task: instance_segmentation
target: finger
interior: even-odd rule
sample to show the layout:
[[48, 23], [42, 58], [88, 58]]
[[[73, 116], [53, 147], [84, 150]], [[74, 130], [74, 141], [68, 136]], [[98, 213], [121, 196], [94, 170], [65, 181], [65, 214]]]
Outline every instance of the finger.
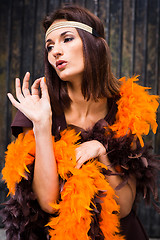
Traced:
[[90, 150], [86, 148], [86, 144], [87, 142], [80, 144], [75, 150], [76, 154], [76, 158], [78, 162], [78, 159], [82, 157], [82, 156], [89, 157], [90, 156], [89, 151]]
[[81, 167], [82, 166], [77, 164], [75, 167], [76, 169], [80, 169]]
[[77, 147], [75, 150], [76, 158], [76, 162], [78, 162], [82, 155], [80, 148], [81, 147]]
[[22, 90], [25, 97], [29, 95], [30, 95], [29, 86], [30, 74], [31, 73], [27, 72], [24, 77], [23, 81]]
[[39, 89], [40, 83], [42, 78], [38, 78], [40, 79], [36, 79], [33, 84], [31, 88], [31, 91], [32, 95], [36, 95], [39, 96]]
[[46, 84], [46, 80], [44, 76], [43, 78], [40, 85], [42, 94], [42, 97], [45, 98], [49, 99], [48, 89]]
[[79, 159], [75, 167], [75, 168], [80, 169], [83, 164], [83, 162]]
[[82, 156], [77, 162], [76, 166], [74, 166], [78, 169], [80, 169], [84, 163], [88, 161], [89, 159], [84, 156]]
[[15, 99], [11, 93], [8, 93], [7, 95], [13, 106], [14, 106], [18, 109], [20, 110], [20, 103], [17, 101]]
[[21, 102], [24, 98], [24, 97], [21, 90], [21, 85], [19, 77], [18, 79], [17, 77], [15, 81], [16, 95], [17, 99]]

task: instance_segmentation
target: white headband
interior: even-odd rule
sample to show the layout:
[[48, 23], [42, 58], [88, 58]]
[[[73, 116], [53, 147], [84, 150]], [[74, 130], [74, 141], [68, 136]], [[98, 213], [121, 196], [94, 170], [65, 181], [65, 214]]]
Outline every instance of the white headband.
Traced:
[[60, 28], [69, 27], [73, 27], [78, 28], [84, 30], [97, 37], [99, 37], [99, 33], [98, 35], [97, 32], [91, 27], [83, 23], [78, 22], [74, 21], [61, 21], [63, 22], [59, 22], [51, 25], [48, 29], [45, 36], [46, 39], [48, 35], [53, 31]]

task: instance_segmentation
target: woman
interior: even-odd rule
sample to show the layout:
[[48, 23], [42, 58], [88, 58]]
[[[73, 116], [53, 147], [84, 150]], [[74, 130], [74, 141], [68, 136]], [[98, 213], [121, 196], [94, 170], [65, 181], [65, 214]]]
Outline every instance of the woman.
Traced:
[[[50, 232], [51, 239], [83, 239], [83, 233], [79, 235], [77, 226], [77, 234], [74, 238], [75, 230], [67, 230], [68, 224], [60, 225], [64, 200], [63, 194], [71, 180], [78, 179], [78, 174], [86, 169], [91, 159], [95, 159], [100, 169], [98, 177], [104, 182], [101, 171], [105, 177], [105, 182], [109, 183], [108, 189], [99, 189], [90, 200], [87, 211], [91, 214], [89, 222], [89, 229], [84, 233], [85, 239], [122, 239], [121, 235], [126, 239], [148, 239], [142, 227], [133, 210], [136, 194], [145, 189], [148, 198], [150, 190], [154, 186], [155, 164], [157, 160], [153, 160], [146, 147], [141, 147], [143, 141], [140, 136], [130, 128], [128, 132], [116, 138], [116, 119], [118, 100], [122, 99], [121, 94], [121, 82], [114, 77], [111, 71], [111, 59], [109, 49], [104, 37], [104, 30], [103, 25], [99, 19], [87, 10], [76, 6], [62, 8], [46, 17], [43, 24], [46, 32], [45, 41], [45, 78], [38, 79], [33, 83], [30, 94], [29, 87], [30, 74], [26, 73], [21, 90], [20, 80], [16, 78], [16, 94], [18, 102], [9, 92], [8, 96], [13, 105], [19, 110], [12, 124], [13, 135], [17, 136], [23, 131], [23, 138], [29, 135], [29, 130], [33, 129], [35, 140], [35, 153], [30, 155], [35, 157], [35, 164], [26, 164], [31, 173], [27, 175], [27, 181], [23, 178], [17, 183], [15, 192], [4, 211], [6, 226], [8, 223], [7, 239], [48, 239], [49, 235], [45, 226], [51, 215], [54, 221], [48, 225], [52, 228]], [[53, 142], [62, 140], [60, 134], [65, 128], [73, 129], [80, 134], [75, 150], [76, 163], [64, 179], [60, 174], [56, 151], [53, 147]], [[114, 220], [117, 227], [110, 237], [103, 229], [102, 220], [103, 202], [109, 192], [109, 185], [116, 191], [109, 202], [116, 201], [121, 210], [116, 207], [109, 215], [120, 218], [120, 233], [118, 233], [118, 223]], [[152, 105], [157, 106], [156, 97], [152, 96]], [[59, 211], [56, 211], [56, 206], [50, 204], [57, 202]], [[58, 224], [63, 227], [58, 232]], [[5, 170], [3, 170], [4, 179], [6, 179]], [[81, 217], [79, 225], [85, 218]], [[39, 92], [39, 85], [41, 90], [41, 98]], [[131, 158], [138, 159], [137, 163]], [[73, 209], [78, 212], [74, 204]], [[150, 177], [146, 176], [150, 172]], [[29, 206], [29, 211], [25, 206]], [[58, 219], [56, 224], [54, 219]], [[103, 190], [107, 191], [104, 195]], [[71, 215], [66, 217], [70, 219]], [[52, 135], [55, 136], [54, 141]]]

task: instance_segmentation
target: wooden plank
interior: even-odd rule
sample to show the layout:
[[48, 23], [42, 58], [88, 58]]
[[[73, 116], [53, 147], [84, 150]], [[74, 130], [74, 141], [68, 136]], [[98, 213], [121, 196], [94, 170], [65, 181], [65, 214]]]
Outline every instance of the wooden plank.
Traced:
[[[10, 8], [9, 10], [8, 6], [5, 0], [3, 0], [1, 1], [0, 12], [0, 33], [1, 31], [0, 38], [0, 64], [1, 68], [0, 75], [0, 120], [1, 131], [0, 138], [0, 155], [2, 160], [4, 156], [4, 155], [6, 140], [6, 130], [7, 132], [6, 125], [6, 118], [7, 110], [6, 105], [8, 100], [6, 95], [7, 91], [7, 83], [6, 78], [7, 80], [8, 61], [9, 53], [8, 49], [10, 41], [9, 40], [9, 26], [10, 18], [8, 17]], [[0, 171], [3, 166], [4, 162], [2, 161], [0, 161]]]
[[85, 7], [89, 10], [94, 13], [95, 11], [95, 2], [97, 1], [94, 1], [86, 0], [85, 5]]
[[119, 55], [119, 45], [120, 27], [120, 1], [118, 1], [114, 0], [110, 2], [110, 47], [112, 59], [112, 70], [115, 76], [118, 77], [118, 73]]
[[135, 73], [139, 75], [140, 75], [140, 83], [143, 84], [143, 81], [142, 81], [144, 74], [143, 74], [144, 56], [144, 42], [143, 44], [144, 38], [144, 28], [145, 14], [145, 10], [144, 5], [145, 1], [141, 0], [139, 0], [138, 2], [137, 0], [136, 11], [136, 27], [135, 32], [136, 30], [135, 47]]
[[[5, 0], [0, 1], [0, 33], [1, 31], [0, 38], [0, 67], [1, 65], [0, 74], [0, 124], [1, 128], [0, 137], [0, 160], [1, 158], [0, 165], [0, 173], [1, 171], [1, 170], [4, 166], [4, 154], [6, 149], [6, 145], [8, 141], [9, 140], [5, 138], [8, 136], [8, 122], [5, 121], [9, 119], [9, 113], [10, 109], [8, 107], [8, 100], [6, 94], [9, 89], [8, 83], [9, 77], [9, 65], [10, 67], [8, 60], [9, 60], [11, 55], [10, 54], [9, 49], [10, 51], [10, 41], [11, 19], [11, 9], [12, 5], [10, 0], [7, 5]], [[0, 174], [0, 203], [2, 203], [5, 201], [6, 193], [6, 189], [4, 183], [1, 179], [2, 177], [1, 173]], [[1, 218], [0, 220], [0, 227], [2, 227]], [[1, 204], [0, 208], [2, 208]]]
[[23, 20], [22, 23], [22, 36], [21, 61], [21, 71], [20, 76], [22, 80], [24, 76], [27, 71], [29, 71], [31, 74], [32, 76], [33, 70], [33, 60], [34, 48], [33, 50], [34, 43], [35, 25], [35, 14], [36, 10], [35, 8], [36, 4], [36, 0], [24, 0]]
[[36, 14], [35, 17], [35, 32], [34, 34], [35, 42], [33, 50], [34, 54], [32, 55], [34, 56], [33, 63], [33, 70], [32, 79], [34, 80], [44, 75], [44, 51], [45, 43], [44, 39], [45, 37], [44, 30], [42, 26], [42, 22], [45, 16], [46, 16], [47, 8], [47, 1], [44, 1], [38, 0], [36, 8], [37, 8]]
[[[15, 96], [15, 79], [16, 77], [20, 77], [21, 69], [21, 65], [22, 51], [21, 53], [22, 45], [22, 32], [23, 12], [23, 6], [24, 2], [22, 1], [15, 0], [13, 1], [12, 12], [12, 17], [11, 36], [11, 40], [12, 38], [11, 45], [11, 57], [9, 73], [11, 75], [9, 76], [11, 89], [12, 94]], [[17, 109], [12, 106], [10, 102], [12, 119], [13, 119], [17, 110]], [[8, 124], [9, 129], [8, 130], [11, 135], [11, 133], [10, 124]]]
[[[133, 10], [133, 5], [131, 1], [132, 0], [124, 0], [123, 8], [124, 6], [123, 15], [123, 42], [122, 57], [123, 55], [122, 62], [122, 76], [128, 76], [128, 77], [132, 75], [131, 72], [131, 68], [132, 52], [132, 48], [134, 43], [132, 39], [133, 39], [132, 30], [132, 20]], [[135, 74], [134, 72], [133, 74]]]
[[48, 5], [48, 9], [47, 10], [48, 14], [50, 12], [52, 12], [60, 7], [62, 2], [61, 0], [60, 1], [54, 0], [49, 0]]

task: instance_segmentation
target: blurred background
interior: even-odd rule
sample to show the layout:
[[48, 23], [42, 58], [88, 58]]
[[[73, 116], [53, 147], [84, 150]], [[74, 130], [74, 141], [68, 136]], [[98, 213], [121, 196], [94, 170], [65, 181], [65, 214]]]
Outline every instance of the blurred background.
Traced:
[[[4, 165], [4, 158], [6, 147], [13, 139], [11, 135], [10, 125], [15, 114], [16, 109], [11, 106], [6, 96], [7, 92], [11, 92], [14, 94], [14, 78], [19, 76], [22, 80], [24, 75], [28, 70], [30, 72], [32, 81], [39, 77], [43, 76], [44, 71], [43, 64], [44, 40], [44, 34], [41, 22], [46, 14], [56, 9], [65, 3], [73, 3], [87, 8], [99, 17], [103, 22], [105, 27], [106, 39], [110, 47], [112, 56], [112, 69], [114, 74], [119, 78], [125, 76], [139, 75], [141, 85], [151, 87], [150, 93], [160, 95], [160, 0], [76, 0], [6, 0], [0, 0], [0, 172]], [[160, 217], [153, 207], [147, 207], [142, 200], [138, 209], [138, 214], [146, 230], [151, 238], [160, 239]], [[154, 137], [151, 133], [145, 140], [152, 140], [154, 153], [160, 154], [160, 127]], [[7, 190], [5, 185], [1, 180], [1, 173], [0, 176], [0, 204], [6, 200]], [[160, 109], [158, 110], [157, 119], [160, 126]], [[0, 229], [4, 227], [0, 220]], [[6, 239], [0, 235], [0, 240]]]

